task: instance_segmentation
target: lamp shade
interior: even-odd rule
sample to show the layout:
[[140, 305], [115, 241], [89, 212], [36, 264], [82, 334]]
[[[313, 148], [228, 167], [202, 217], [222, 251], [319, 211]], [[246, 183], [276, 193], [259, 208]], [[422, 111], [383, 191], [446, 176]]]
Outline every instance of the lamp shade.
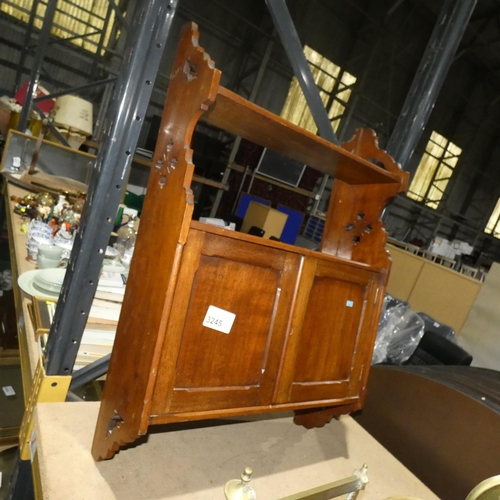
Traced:
[[78, 132], [88, 136], [92, 135], [92, 130], [93, 112], [92, 103], [73, 95], [65, 95], [56, 99], [55, 105], [51, 114], [55, 125], [69, 129], [71, 131]]

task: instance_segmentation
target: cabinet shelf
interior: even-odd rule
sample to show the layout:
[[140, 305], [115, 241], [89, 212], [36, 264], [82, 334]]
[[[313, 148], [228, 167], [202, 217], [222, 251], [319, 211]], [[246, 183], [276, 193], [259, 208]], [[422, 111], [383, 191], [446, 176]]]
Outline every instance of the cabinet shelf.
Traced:
[[203, 120], [226, 131], [244, 138], [311, 167], [323, 173], [350, 184], [401, 183], [401, 171], [392, 173], [333, 144], [299, 127], [248, 101], [223, 87], [219, 86], [215, 102], [207, 113], [202, 116]]

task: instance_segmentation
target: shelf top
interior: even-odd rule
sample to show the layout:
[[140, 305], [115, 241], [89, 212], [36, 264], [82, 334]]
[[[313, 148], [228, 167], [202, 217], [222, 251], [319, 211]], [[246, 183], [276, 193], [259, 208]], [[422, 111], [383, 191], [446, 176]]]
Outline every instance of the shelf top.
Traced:
[[191, 228], [205, 233], [209, 233], [235, 240], [243, 241], [256, 244], [262, 246], [297, 254], [307, 258], [315, 258], [337, 263], [359, 269], [363, 269], [367, 272], [375, 272], [379, 273], [386, 270], [382, 267], [368, 264], [344, 258], [314, 250], [302, 247], [268, 239], [244, 233], [223, 228], [198, 221], [193, 220], [190, 224]]
[[389, 171], [367, 160], [363, 159], [351, 152], [305, 130], [262, 108], [248, 101], [239, 95], [219, 86], [215, 102], [201, 119], [212, 125], [261, 145], [283, 155], [303, 163], [317, 170], [350, 184], [380, 184], [395, 183], [404, 184], [407, 176], [406, 172], [398, 171]]

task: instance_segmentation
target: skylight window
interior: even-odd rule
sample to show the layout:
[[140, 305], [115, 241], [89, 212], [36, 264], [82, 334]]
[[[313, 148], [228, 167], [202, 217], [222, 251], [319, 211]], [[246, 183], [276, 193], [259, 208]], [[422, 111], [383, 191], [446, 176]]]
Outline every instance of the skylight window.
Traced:
[[[352, 92], [352, 88], [356, 81], [355, 77], [306, 45], [303, 51], [308, 62], [315, 82], [318, 88], [321, 99], [324, 104], [333, 127], [336, 132]], [[294, 75], [292, 80], [286, 100], [281, 113], [281, 117], [313, 133], [317, 133], [317, 127], [308, 106], [297, 79]]]
[[412, 180], [407, 196], [417, 201], [422, 202], [430, 208], [437, 209], [458, 161], [462, 150], [446, 138], [434, 131], [431, 136], [416, 172]]
[[484, 232], [490, 234], [496, 238], [500, 239], [500, 199], [499, 199], [489, 219]]
[[[68, 39], [73, 44], [95, 53], [98, 49], [102, 31], [105, 28], [103, 43], [104, 48], [108, 43], [114, 20], [115, 14], [110, 4], [113, 0], [78, 0], [78, 3], [66, 0], [58, 0], [51, 30], [51, 34], [63, 39]], [[34, 0], [11, 0], [7, 2], [0, 2], [0, 11], [28, 24]], [[46, 3], [39, 2], [36, 9], [34, 24], [34, 28], [41, 29], [46, 9]]]

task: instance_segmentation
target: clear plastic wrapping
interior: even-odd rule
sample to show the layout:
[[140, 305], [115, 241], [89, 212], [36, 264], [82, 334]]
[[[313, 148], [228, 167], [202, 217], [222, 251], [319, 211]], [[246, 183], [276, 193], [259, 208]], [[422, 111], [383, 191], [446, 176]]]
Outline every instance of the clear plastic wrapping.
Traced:
[[397, 364], [401, 364], [409, 358], [416, 348], [424, 333], [424, 321], [417, 313], [411, 310], [408, 303], [395, 298], [387, 294], [385, 297], [372, 359], [372, 364], [384, 363]]

